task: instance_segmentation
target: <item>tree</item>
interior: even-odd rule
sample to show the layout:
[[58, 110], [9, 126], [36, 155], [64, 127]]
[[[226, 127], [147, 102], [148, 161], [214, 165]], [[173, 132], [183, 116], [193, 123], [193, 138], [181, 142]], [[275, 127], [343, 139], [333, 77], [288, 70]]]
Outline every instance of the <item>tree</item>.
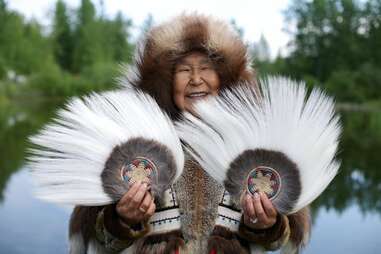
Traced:
[[82, 0], [81, 5], [77, 13], [77, 22], [75, 31], [73, 57], [73, 71], [77, 73], [81, 72], [85, 67], [93, 65], [96, 61], [100, 59], [99, 55], [101, 51], [100, 48], [100, 41], [97, 39], [102, 35], [97, 26], [96, 23], [95, 9], [94, 6], [90, 0]]
[[143, 34], [150, 30], [154, 23], [154, 21], [153, 17], [151, 13], [149, 13], [143, 22], [143, 24], [141, 30]]
[[113, 50], [112, 59], [118, 62], [129, 61], [132, 55], [133, 47], [128, 41], [129, 36], [128, 29], [131, 25], [131, 21], [124, 18], [122, 13], [118, 12], [114, 20], [111, 22], [112, 26], [111, 30], [112, 34], [110, 38], [109, 45]]
[[244, 32], [243, 28], [238, 26], [238, 25], [234, 19], [233, 18], [230, 22], [231, 25], [235, 31], [236, 31], [240, 38], [243, 38], [244, 34]]
[[22, 43], [24, 33], [23, 20], [21, 16], [16, 13], [9, 10], [7, 8], [5, 1], [1, 0], [0, 5], [0, 54], [2, 59], [3, 71], [6, 69], [11, 69], [15, 70], [20, 71], [18, 67], [18, 63], [22, 58], [22, 52], [21, 54], [22, 47], [21, 43]]
[[266, 39], [262, 33], [259, 40], [257, 43], [253, 43], [252, 48], [252, 53], [254, 57], [255, 60], [260, 61], [270, 61], [271, 55], [270, 48], [268, 43]]
[[43, 36], [41, 26], [34, 20], [27, 22], [25, 22], [22, 16], [16, 12], [8, 10], [4, 1], [0, 1], [0, 14], [1, 18], [0, 27], [0, 54], [2, 59], [1, 61], [3, 77], [6, 70], [11, 70], [19, 74], [29, 74], [36, 70], [40, 69], [45, 62], [49, 61], [49, 57], [51, 53], [48, 40]]
[[366, 21], [367, 30], [365, 30], [365, 36], [367, 36], [364, 48], [367, 49], [367, 53], [366, 57], [374, 64], [381, 67], [381, 54], [380, 50], [381, 46], [381, 0], [370, 0], [366, 5], [364, 13], [365, 13], [364, 17], [364, 21]]
[[53, 28], [52, 36], [53, 42], [53, 47], [55, 59], [61, 68], [67, 71], [72, 71], [73, 42], [73, 37], [70, 25], [69, 17], [67, 13], [67, 9], [65, 4], [62, 0], [58, 0], [56, 3], [55, 10]]
[[381, 66], [381, 54], [379, 49], [381, 45], [381, 0], [370, 0], [364, 3], [356, 0], [294, 0], [287, 12], [288, 20], [296, 24], [296, 29], [293, 35], [292, 48], [290, 55], [285, 60], [288, 74], [296, 78], [313, 80], [325, 86], [329, 92], [335, 93], [337, 100], [351, 102], [364, 102], [372, 100], [379, 100], [381, 84], [380, 72]]

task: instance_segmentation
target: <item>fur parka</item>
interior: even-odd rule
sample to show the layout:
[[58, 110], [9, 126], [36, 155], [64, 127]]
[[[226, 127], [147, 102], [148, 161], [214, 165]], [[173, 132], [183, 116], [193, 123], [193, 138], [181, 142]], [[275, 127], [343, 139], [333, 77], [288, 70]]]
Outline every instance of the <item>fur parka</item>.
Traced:
[[[204, 172], [206, 171], [188, 157], [183, 174], [171, 190], [177, 196], [172, 206], [179, 209], [181, 228], [158, 234], [150, 234], [150, 226], [147, 222], [136, 228], [122, 228], [115, 221], [116, 213], [113, 205], [102, 207], [76, 207], [72, 215], [69, 234], [71, 253], [179, 253], [209, 253], [213, 251], [221, 253], [259, 253], [266, 249], [276, 249], [283, 246], [285, 252], [290, 254], [298, 250], [308, 239], [310, 228], [310, 221], [308, 209], [304, 209], [297, 213], [288, 216], [278, 215], [277, 222], [271, 229], [254, 231], [248, 228], [241, 221], [236, 232], [216, 224], [219, 214], [219, 205], [226, 206], [223, 201], [226, 194], [223, 188]], [[163, 110], [176, 122], [180, 119], [181, 112], [176, 106], [173, 99], [173, 76], [175, 64], [183, 57], [194, 51], [200, 52], [208, 56], [214, 65], [220, 79], [222, 89], [228, 89], [242, 81], [247, 81], [255, 85], [255, 73], [251, 66], [252, 62], [247, 47], [230, 25], [223, 21], [212, 17], [196, 14], [183, 14], [167, 22], [152, 28], [138, 45], [134, 63], [120, 80], [121, 85], [143, 90], [152, 96]], [[228, 209], [238, 209], [233, 206]]]

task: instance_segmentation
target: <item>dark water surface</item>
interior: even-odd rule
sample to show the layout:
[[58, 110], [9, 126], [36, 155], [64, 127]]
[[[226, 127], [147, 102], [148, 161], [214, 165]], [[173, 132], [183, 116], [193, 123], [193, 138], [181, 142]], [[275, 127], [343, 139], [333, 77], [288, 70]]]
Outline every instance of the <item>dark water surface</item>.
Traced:
[[[344, 133], [339, 156], [343, 162], [339, 174], [320, 198], [313, 203], [313, 229], [310, 243], [302, 253], [380, 253], [381, 233], [381, 112], [359, 113], [343, 112]], [[10, 103], [0, 103], [0, 253], [8, 254], [19, 253], [67, 253], [67, 229], [71, 208], [42, 202], [34, 198], [32, 194], [32, 181], [24, 164], [27, 144], [26, 137], [34, 133], [53, 116], [54, 109], [61, 103], [54, 101], [35, 101], [31, 102], [22, 101]]]

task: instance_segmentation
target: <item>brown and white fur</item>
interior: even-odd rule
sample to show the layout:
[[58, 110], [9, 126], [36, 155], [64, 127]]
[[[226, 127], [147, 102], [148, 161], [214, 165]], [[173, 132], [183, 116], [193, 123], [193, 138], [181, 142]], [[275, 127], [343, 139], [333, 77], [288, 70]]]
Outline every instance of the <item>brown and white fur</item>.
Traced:
[[[183, 14], [149, 30], [143, 41], [138, 45], [135, 62], [126, 70], [125, 75], [119, 79], [121, 85], [127, 88], [140, 89], [152, 96], [163, 110], [167, 112], [174, 121], [181, 121], [181, 113], [173, 101], [173, 70], [177, 61], [191, 52], [196, 51], [206, 54], [212, 61], [220, 78], [222, 89], [227, 89], [231, 86], [240, 82], [249, 82], [254, 83], [255, 75], [254, 71], [251, 67], [252, 62], [245, 44], [229, 24], [213, 17], [196, 14]], [[227, 234], [215, 232], [214, 226], [217, 214], [217, 208], [224, 189], [219, 185], [200, 167], [194, 162], [188, 160], [181, 176], [175, 185], [177, 197], [181, 212], [181, 231], [186, 243], [181, 253], [207, 253], [210, 248], [209, 239], [217, 239], [217, 249], [226, 250], [228, 246], [238, 246], [235, 253], [248, 253], [247, 246], [253, 243], [247, 242], [242, 245], [238, 235], [227, 230]], [[74, 244], [81, 242], [85, 245], [96, 246], [94, 238], [86, 232], [85, 227], [94, 227], [94, 219], [85, 219], [78, 210], [73, 213], [71, 224], [70, 238]], [[296, 216], [291, 232], [293, 246], [299, 246], [308, 234], [310, 224], [305, 217]], [[156, 249], [152, 249], [151, 253], [162, 253], [158, 244]], [[89, 208], [81, 208], [96, 213], [97, 209]], [[84, 240], [80, 239], [79, 234], [83, 235]], [[73, 225], [82, 225], [77, 228]], [[92, 214], [87, 218], [93, 218]], [[220, 250], [219, 254], [225, 252]], [[103, 253], [101, 250], [96, 253]], [[75, 251], [71, 253], [79, 253]]]

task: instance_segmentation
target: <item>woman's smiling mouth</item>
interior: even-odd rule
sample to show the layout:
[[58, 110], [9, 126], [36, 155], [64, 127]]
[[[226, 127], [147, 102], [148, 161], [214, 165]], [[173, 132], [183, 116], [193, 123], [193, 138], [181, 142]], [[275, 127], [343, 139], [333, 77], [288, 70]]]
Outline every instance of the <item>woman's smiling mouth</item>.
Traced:
[[193, 92], [188, 94], [185, 96], [191, 99], [197, 99], [206, 97], [210, 94], [206, 92]]

